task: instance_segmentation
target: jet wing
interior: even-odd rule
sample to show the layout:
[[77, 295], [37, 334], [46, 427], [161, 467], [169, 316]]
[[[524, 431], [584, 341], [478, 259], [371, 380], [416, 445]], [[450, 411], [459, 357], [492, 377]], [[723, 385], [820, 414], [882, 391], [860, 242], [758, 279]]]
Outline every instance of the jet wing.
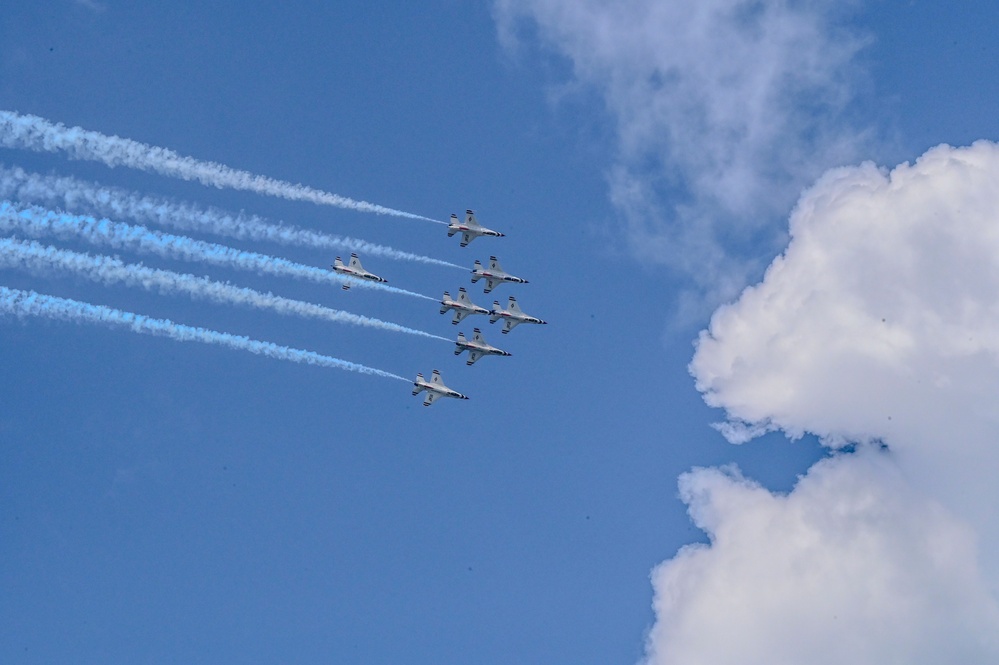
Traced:
[[423, 405], [428, 406], [432, 405], [440, 396], [440, 394], [432, 391], [427, 391]]
[[461, 248], [467, 246], [473, 238], [471, 234], [467, 232], [463, 232], [463, 238], [460, 244]]
[[497, 272], [505, 272], [495, 256], [491, 256], [490, 259], [490, 270]]
[[480, 226], [476, 219], [473, 210], [466, 210], [465, 225], [472, 227], [476, 227]]
[[515, 297], [511, 296], [510, 295], [508, 305], [508, 309], [510, 312], [522, 314], [523, 313], [516, 301]]
[[457, 324], [462, 321], [465, 317], [469, 315], [469, 312], [464, 310], [454, 309], [454, 318], [451, 324]]
[[438, 385], [443, 385], [442, 382], [439, 371], [438, 370], [434, 370], [431, 377], [431, 382]]
[[471, 365], [473, 364], [484, 355], [482, 351], [476, 350], [469, 350], [469, 355], [465, 365]]
[[458, 301], [465, 305], [471, 306], [472, 303], [466, 291], [462, 287], [458, 294]]
[[483, 293], [489, 293], [496, 285], [500, 280], [496, 280], [492, 278], [486, 278], [486, 286]]
[[505, 334], [510, 332], [513, 328], [521, 322], [520, 320], [510, 318], [504, 319], [504, 327], [501, 332]]
[[363, 270], [361, 263], [356, 255], [352, 254], [349, 264], [350, 267], [359, 270]]
[[478, 329], [475, 329], [474, 332], [473, 336], [473, 340], [474, 342], [485, 343], [485, 341], [481, 333]]

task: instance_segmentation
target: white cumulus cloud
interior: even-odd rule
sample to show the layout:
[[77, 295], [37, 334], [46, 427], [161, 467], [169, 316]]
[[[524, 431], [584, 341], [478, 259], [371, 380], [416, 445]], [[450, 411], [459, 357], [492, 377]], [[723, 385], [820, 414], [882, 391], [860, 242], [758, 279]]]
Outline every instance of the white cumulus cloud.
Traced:
[[802, 196], [790, 219], [791, 240], [785, 252], [771, 264], [761, 284], [748, 288], [735, 303], [718, 309], [700, 340], [690, 369], [709, 404], [725, 408], [730, 421], [724, 431], [736, 442], [749, 430], [780, 429], [795, 437], [810, 431], [835, 446], [845, 441], [883, 440], [899, 457], [906, 471], [954, 510], [972, 519], [990, 545], [999, 546], [999, 491], [994, 472], [999, 464], [999, 259], [999, 145], [982, 140], [967, 148], [940, 146], [890, 172], [870, 164], [833, 170]]
[[734, 474], [700, 469], [681, 478], [681, 492], [695, 522], [710, 535], [711, 545], [686, 547], [654, 573], [657, 620], [649, 636], [649, 663], [999, 663], [999, 485], [994, 481], [999, 463], [999, 160], [999, 145], [981, 140], [970, 147], [939, 146], [889, 171], [870, 164], [831, 170], [802, 196], [790, 217], [790, 242], [759, 283], [746, 289], [734, 303], [719, 308], [700, 337], [690, 369], [708, 404], [725, 409], [728, 420], [720, 429], [736, 444], [765, 431], [778, 429], [793, 437], [813, 432], [832, 448], [863, 441], [858, 453], [843, 452], [813, 467], [788, 496], [775, 495]]
[[681, 494], [695, 523], [710, 535], [710, 545], [689, 545], [654, 571], [656, 624], [648, 636], [647, 665], [844, 665], [991, 663], [999, 661], [999, 607], [984, 589], [978, 573], [974, 533], [937, 504], [914, 491], [884, 453], [868, 450], [827, 460], [815, 465], [788, 496], [775, 495], [729, 470], [700, 469], [680, 477]]

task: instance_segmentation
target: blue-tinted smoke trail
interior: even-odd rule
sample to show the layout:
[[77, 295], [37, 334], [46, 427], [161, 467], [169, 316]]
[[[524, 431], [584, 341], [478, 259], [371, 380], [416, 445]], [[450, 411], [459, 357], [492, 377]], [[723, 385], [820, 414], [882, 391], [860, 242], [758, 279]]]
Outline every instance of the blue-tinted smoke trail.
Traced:
[[193, 341], [219, 345], [277, 359], [325, 367], [335, 368], [410, 382], [402, 376], [310, 351], [296, 349], [232, 334], [179, 324], [166, 319], [157, 319], [104, 306], [0, 286], [0, 315], [35, 316], [69, 321], [105, 324], [110, 327], [125, 328], [137, 333], [166, 337], [179, 341]]
[[467, 270], [464, 266], [349, 237], [343, 237], [288, 225], [272, 223], [256, 215], [234, 214], [214, 208], [201, 208], [192, 204], [174, 202], [161, 198], [141, 195], [118, 188], [101, 186], [74, 178], [30, 173], [19, 167], [0, 167], [0, 197], [98, 216], [133, 219], [140, 222], [246, 240], [261, 241], [326, 250], [358, 252], [363, 255], [418, 262]]
[[51, 235], [62, 238], [73, 237], [83, 239], [93, 244], [104, 245], [118, 249], [152, 253], [165, 258], [207, 263], [263, 273], [301, 278], [324, 283], [348, 284], [362, 288], [371, 288], [436, 301], [432, 297], [379, 283], [352, 279], [327, 270], [294, 262], [284, 259], [152, 230], [145, 227], [86, 216], [51, 211], [35, 206], [18, 206], [8, 201], [0, 201], [0, 231], [19, 232], [35, 237]]
[[232, 168], [221, 164], [183, 156], [169, 149], [153, 146], [132, 140], [51, 122], [38, 116], [20, 114], [10, 111], [0, 111], [0, 145], [11, 148], [50, 152], [62, 151], [72, 159], [99, 161], [110, 167], [123, 166], [200, 183], [210, 186], [255, 192], [261, 194], [366, 212], [423, 220], [442, 224], [446, 222], [362, 201], [355, 200], [299, 184], [294, 184]]
[[127, 264], [116, 258], [105, 256], [95, 256], [43, 245], [34, 241], [23, 241], [11, 238], [0, 238], [0, 268], [16, 268], [46, 274], [54, 270], [73, 273], [103, 284], [117, 283], [165, 293], [177, 293], [217, 302], [267, 309], [283, 314], [370, 327], [431, 338], [449, 342], [449, 339], [397, 324], [257, 291], [192, 275], [151, 268], [138, 264]]

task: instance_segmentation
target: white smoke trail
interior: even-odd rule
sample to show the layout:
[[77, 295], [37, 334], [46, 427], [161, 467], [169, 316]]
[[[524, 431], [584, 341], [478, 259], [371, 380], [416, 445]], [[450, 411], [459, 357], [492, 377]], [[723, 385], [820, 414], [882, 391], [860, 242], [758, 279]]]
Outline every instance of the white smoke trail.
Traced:
[[115, 136], [110, 136], [78, 127], [70, 127], [31, 115], [23, 115], [10, 111], [0, 111], [0, 145], [10, 148], [25, 149], [41, 152], [63, 152], [72, 159], [99, 161], [110, 167], [122, 166], [201, 183], [208, 186], [248, 191], [260, 194], [373, 213], [428, 221], [441, 224], [446, 222], [362, 201], [355, 200], [299, 184], [294, 184], [236, 169], [214, 162], [204, 161], [181, 155], [171, 150]]
[[35, 174], [18, 167], [8, 168], [0, 165], [0, 197], [99, 216], [133, 219], [140, 222], [246, 240], [261, 241], [317, 249], [344, 250], [391, 259], [412, 261], [467, 270], [465, 266], [408, 252], [354, 238], [338, 236], [282, 224], [274, 224], [257, 215], [233, 214], [214, 208], [201, 208], [192, 204], [178, 203], [161, 198], [141, 195], [118, 188], [101, 186], [71, 177]]
[[95, 256], [43, 245], [34, 241], [22, 241], [11, 238], [0, 238], [0, 268], [15, 268], [43, 274], [56, 270], [73, 273], [103, 284], [118, 283], [166, 293], [181, 293], [196, 298], [272, 310], [282, 314], [369, 327], [415, 335], [452, 342], [447, 338], [377, 319], [341, 311], [314, 304], [282, 297], [197, 276], [150, 268], [139, 264], [128, 264], [116, 258], [105, 256]]
[[184, 325], [165, 319], [158, 319], [99, 305], [0, 286], [0, 314], [23, 316], [36, 316], [78, 322], [100, 323], [113, 327], [125, 328], [137, 333], [167, 337], [179, 341], [193, 341], [224, 346], [278, 359], [324, 367], [336, 368], [409, 382], [409, 380], [395, 374], [310, 351], [297, 349], [204, 328]]
[[152, 230], [111, 220], [51, 211], [35, 206], [18, 206], [8, 201], [0, 201], [0, 231], [19, 232], [35, 237], [50, 235], [58, 237], [77, 237], [91, 243], [120, 249], [151, 253], [167, 258], [188, 261], [196, 261], [270, 274], [295, 277], [319, 282], [342, 284], [385, 291], [435, 301], [432, 297], [378, 283], [349, 278], [331, 271], [294, 262], [284, 259]]

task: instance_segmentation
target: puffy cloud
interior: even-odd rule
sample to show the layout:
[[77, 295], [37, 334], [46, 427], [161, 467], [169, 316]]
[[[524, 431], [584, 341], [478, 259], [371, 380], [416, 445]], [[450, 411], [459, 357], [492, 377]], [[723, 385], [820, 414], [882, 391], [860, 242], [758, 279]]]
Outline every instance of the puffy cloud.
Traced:
[[848, 126], [841, 113], [851, 99], [851, 60], [863, 41], [837, 25], [835, 13], [844, 4], [825, 0], [801, 3], [776, 0], [496, 0], [496, 13], [502, 36], [514, 43], [525, 18], [536, 25], [543, 42], [570, 60], [576, 80], [599, 91], [617, 126], [618, 157], [609, 171], [611, 197], [627, 219], [634, 250], [645, 258], [663, 261], [732, 294], [743, 285], [751, 263], [739, 260], [762, 232], [769, 243], [780, 236], [767, 227], [785, 216], [800, 188], [830, 166], [854, 160], [862, 134]]
[[710, 546], [689, 546], [654, 572], [657, 620], [649, 636], [649, 663], [878, 663], [999, 662], [999, 486], [994, 482], [999, 453], [999, 213], [999, 145], [982, 140], [967, 148], [940, 146], [890, 171], [869, 164], [830, 171], [802, 196], [790, 217], [790, 242], [757, 285], [747, 288], [734, 303], [719, 308], [700, 337], [690, 369], [708, 404], [725, 409], [729, 421], [720, 428], [736, 444], [771, 429], [794, 437], [814, 432], [832, 449], [863, 441], [856, 453], [841, 453], [813, 467], [788, 496], [776, 496], [732, 473], [701, 469], [681, 478], [681, 494], [695, 522], [710, 535]]
[[908, 473], [958, 513], [972, 519], [990, 545], [999, 547], [999, 494], [993, 474], [999, 460], [999, 292], [999, 146], [982, 140], [967, 148], [936, 147], [912, 164], [902, 164], [889, 173], [870, 164], [833, 170], [802, 196], [790, 219], [791, 240], [785, 252], [771, 264], [761, 284], [746, 289], [736, 303], [718, 309], [699, 343], [690, 369], [709, 404], [725, 408], [730, 421], [722, 430], [735, 442], [763, 429], [780, 429], [795, 437], [811, 431], [834, 447], [848, 441], [881, 440], [897, 453]]
[[913, 491], [885, 453], [868, 450], [827, 460], [815, 465], [788, 496], [775, 495], [729, 470], [699, 469], [680, 478], [681, 494], [695, 523], [709, 534], [711, 545], [689, 545], [654, 571], [656, 624], [648, 636], [647, 661], [650, 665], [697, 664], [780, 665], [784, 664], [991, 663], [999, 661], [999, 607], [984, 589], [977, 569], [974, 533], [934, 502]]

